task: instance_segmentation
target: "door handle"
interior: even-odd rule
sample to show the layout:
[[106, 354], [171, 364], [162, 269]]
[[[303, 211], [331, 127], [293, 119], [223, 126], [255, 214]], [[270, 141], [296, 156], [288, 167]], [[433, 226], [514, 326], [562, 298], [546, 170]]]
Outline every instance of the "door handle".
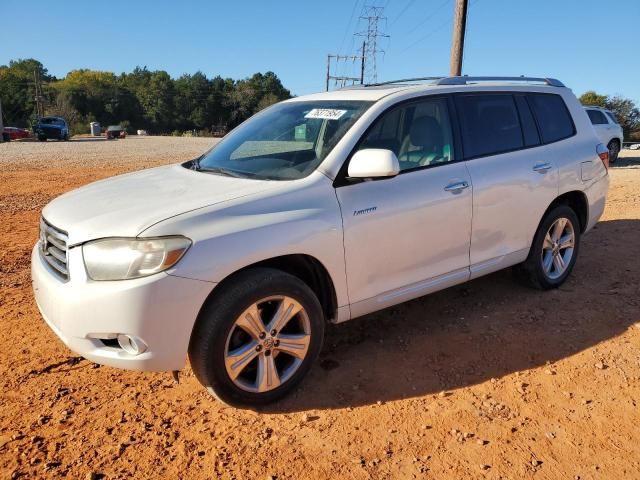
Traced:
[[458, 193], [464, 189], [468, 188], [469, 186], [468, 182], [464, 181], [459, 181], [461, 182], [455, 182], [448, 185], [444, 187], [444, 190], [449, 192]]
[[541, 163], [539, 164], [534, 165], [533, 170], [542, 174], [545, 173], [553, 167], [550, 163]]

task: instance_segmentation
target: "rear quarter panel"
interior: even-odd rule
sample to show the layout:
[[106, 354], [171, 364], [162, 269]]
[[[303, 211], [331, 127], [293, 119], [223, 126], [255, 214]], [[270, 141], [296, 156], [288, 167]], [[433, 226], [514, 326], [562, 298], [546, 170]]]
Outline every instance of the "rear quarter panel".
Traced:
[[609, 180], [607, 171], [596, 152], [596, 146], [601, 142], [594, 129], [585, 110], [571, 91], [567, 89], [562, 95], [571, 113], [577, 132], [575, 136], [567, 140], [558, 142], [554, 151], [559, 173], [559, 195], [576, 190], [582, 192], [586, 195], [588, 202], [588, 230], [595, 224], [600, 217], [604, 209]]

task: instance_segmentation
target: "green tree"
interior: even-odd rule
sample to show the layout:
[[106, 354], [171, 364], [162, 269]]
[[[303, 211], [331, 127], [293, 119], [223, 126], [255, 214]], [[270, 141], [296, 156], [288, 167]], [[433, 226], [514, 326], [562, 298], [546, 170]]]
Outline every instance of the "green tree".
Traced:
[[14, 61], [10, 61], [8, 65], [0, 66], [0, 99], [2, 99], [3, 111], [6, 120], [5, 125], [24, 127], [29, 127], [34, 118], [35, 114], [34, 100], [35, 96], [34, 82], [34, 73], [38, 74], [42, 82], [48, 82], [55, 79], [48, 75], [47, 69], [38, 61], [34, 59], [21, 59]]

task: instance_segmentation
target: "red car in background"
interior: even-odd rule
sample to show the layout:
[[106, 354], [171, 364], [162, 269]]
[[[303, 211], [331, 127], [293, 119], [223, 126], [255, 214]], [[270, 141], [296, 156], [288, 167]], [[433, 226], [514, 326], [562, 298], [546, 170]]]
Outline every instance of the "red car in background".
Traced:
[[29, 131], [27, 130], [15, 127], [4, 127], [3, 132], [3, 136], [5, 140], [15, 140], [25, 138], [29, 138], [31, 135]]

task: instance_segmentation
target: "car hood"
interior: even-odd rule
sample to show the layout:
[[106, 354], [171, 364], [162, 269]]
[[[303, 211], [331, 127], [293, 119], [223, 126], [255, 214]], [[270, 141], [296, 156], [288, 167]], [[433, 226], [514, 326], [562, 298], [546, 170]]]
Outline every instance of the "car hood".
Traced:
[[256, 193], [275, 187], [280, 182], [236, 178], [194, 171], [179, 165], [173, 165], [144, 170], [99, 181], [66, 193], [50, 202], [43, 210], [43, 218], [52, 225], [67, 232], [69, 247], [94, 239], [108, 237], [134, 237], [154, 224], [180, 214]]

